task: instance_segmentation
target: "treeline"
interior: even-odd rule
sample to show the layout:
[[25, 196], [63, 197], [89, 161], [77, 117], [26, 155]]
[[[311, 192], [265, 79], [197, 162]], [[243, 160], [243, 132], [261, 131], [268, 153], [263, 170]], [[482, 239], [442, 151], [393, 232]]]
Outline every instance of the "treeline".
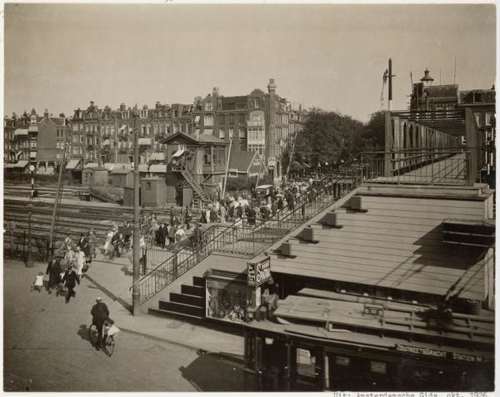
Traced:
[[[295, 149], [291, 169], [296, 172], [305, 165], [312, 168], [320, 166], [337, 164], [343, 161], [348, 162], [359, 157], [360, 153], [364, 151], [383, 150], [385, 133], [384, 120], [384, 112], [375, 112], [367, 123], [363, 123], [347, 115], [343, 115], [335, 112], [329, 112], [318, 110], [313, 110], [309, 114], [304, 126], [304, 130], [296, 137]], [[285, 173], [289, 162], [291, 148], [288, 148], [283, 155], [282, 162]]]

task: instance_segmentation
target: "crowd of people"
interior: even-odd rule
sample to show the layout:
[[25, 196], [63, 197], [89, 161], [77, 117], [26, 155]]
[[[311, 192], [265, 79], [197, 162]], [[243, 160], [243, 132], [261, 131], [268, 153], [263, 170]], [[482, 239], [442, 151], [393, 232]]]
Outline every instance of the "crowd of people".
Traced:
[[76, 296], [75, 288], [80, 282], [83, 274], [87, 272], [94, 258], [96, 257], [96, 248], [97, 240], [95, 232], [92, 228], [86, 234], [82, 233], [78, 241], [74, 242], [71, 238], [67, 237], [59, 248], [55, 252], [53, 256], [49, 261], [45, 274], [39, 273], [35, 278], [33, 285], [34, 289], [40, 292], [44, 284], [49, 294], [55, 289], [57, 295], [65, 295], [67, 304], [71, 298]]

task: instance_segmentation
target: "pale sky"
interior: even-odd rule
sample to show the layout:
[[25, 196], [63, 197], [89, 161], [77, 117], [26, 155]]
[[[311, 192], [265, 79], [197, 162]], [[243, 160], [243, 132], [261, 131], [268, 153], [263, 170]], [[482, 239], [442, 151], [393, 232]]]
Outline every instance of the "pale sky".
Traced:
[[266, 89], [269, 78], [276, 78], [277, 93], [296, 103], [338, 111], [364, 121], [375, 111], [379, 110], [383, 75], [389, 56], [393, 59], [394, 87], [393, 109], [406, 109], [410, 87], [410, 71], [415, 81], [421, 77], [425, 68], [429, 68], [436, 83], [453, 83], [454, 60], [456, 56], [456, 80], [461, 89], [490, 88], [495, 80], [495, 5], [216, 5], [109, 5], [5, 4], [5, 115], [35, 108], [41, 114], [46, 107], [50, 113], [71, 115], [76, 107], [86, 108], [92, 99], [100, 108], [109, 105], [114, 109], [121, 103], [153, 106], [157, 100], [163, 103], [192, 103], [194, 97], [207, 95], [216, 85], [223, 95], [246, 95], [256, 88]]

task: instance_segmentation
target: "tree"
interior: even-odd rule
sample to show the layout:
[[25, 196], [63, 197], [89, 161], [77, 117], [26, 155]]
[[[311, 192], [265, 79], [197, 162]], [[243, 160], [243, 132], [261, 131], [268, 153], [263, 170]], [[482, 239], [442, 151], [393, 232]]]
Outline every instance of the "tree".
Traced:
[[349, 116], [343, 115], [333, 112], [327, 112], [316, 110], [309, 114], [304, 126], [304, 130], [296, 137], [296, 142], [294, 159], [302, 163], [307, 163], [314, 168], [326, 162], [330, 164], [339, 162], [341, 160], [347, 161], [352, 158], [355, 153], [360, 151], [362, 147], [360, 139], [363, 129], [363, 124]]
[[362, 139], [364, 142], [365, 150], [385, 150], [385, 111], [379, 111], [372, 114], [362, 133]]

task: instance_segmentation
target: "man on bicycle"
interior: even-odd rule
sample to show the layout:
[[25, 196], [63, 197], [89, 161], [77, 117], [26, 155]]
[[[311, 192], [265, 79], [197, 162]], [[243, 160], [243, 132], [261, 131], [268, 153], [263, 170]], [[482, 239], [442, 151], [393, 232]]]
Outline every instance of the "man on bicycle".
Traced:
[[102, 345], [103, 327], [105, 322], [109, 317], [109, 311], [106, 305], [99, 296], [96, 300], [96, 304], [92, 307], [91, 311], [92, 317], [92, 323], [97, 327], [98, 333], [98, 338], [96, 348], [99, 349]]

